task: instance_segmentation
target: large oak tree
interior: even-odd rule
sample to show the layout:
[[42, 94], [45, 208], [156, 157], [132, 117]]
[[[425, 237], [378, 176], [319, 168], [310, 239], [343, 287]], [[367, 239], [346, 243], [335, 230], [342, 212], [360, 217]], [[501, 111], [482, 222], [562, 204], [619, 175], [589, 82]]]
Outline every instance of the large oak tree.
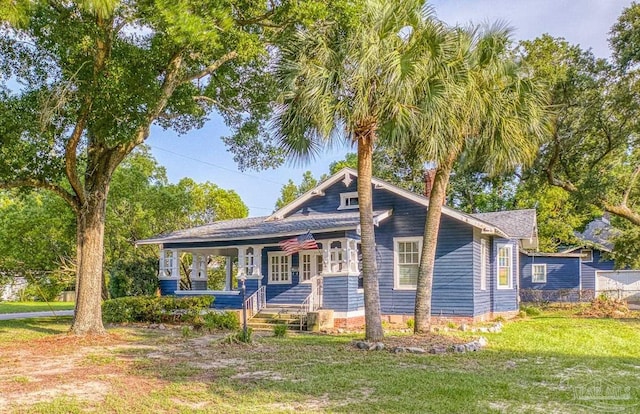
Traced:
[[101, 281], [102, 277], [105, 211], [112, 175], [124, 158], [147, 139], [154, 124], [184, 132], [202, 125], [211, 111], [218, 111], [235, 133], [229, 142], [247, 164], [263, 164], [277, 158], [268, 145], [252, 146], [255, 137], [264, 134], [263, 122], [268, 116], [273, 89], [267, 68], [272, 56], [268, 47], [287, 35], [289, 31], [325, 13], [328, 7], [324, 2], [268, 1], [108, 0], [61, 1], [16, 0], [0, 10], [0, 187], [35, 187], [51, 191], [66, 201], [75, 214], [77, 223], [77, 302], [71, 331], [76, 334], [104, 334], [101, 316]]

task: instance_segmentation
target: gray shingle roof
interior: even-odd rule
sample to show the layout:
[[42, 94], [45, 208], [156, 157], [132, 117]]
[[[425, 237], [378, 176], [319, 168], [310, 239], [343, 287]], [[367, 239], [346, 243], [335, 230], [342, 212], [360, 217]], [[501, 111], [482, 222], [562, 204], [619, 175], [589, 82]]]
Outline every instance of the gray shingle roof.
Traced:
[[575, 232], [576, 237], [586, 242], [587, 245], [593, 245], [604, 250], [611, 251], [613, 248], [613, 244], [611, 240], [620, 233], [616, 228], [612, 227], [608, 219], [609, 218], [597, 218], [590, 222], [582, 233], [578, 232]]
[[535, 209], [524, 209], [520, 210], [515, 210], [472, 214], [472, 216], [498, 227], [511, 237], [519, 239], [528, 239], [537, 237], [536, 220], [536, 213]]
[[[192, 228], [173, 232], [166, 235], [139, 241], [136, 244], [148, 244], [227, 240], [256, 238], [260, 239], [272, 237], [295, 236], [309, 231], [326, 232], [326, 231], [355, 229], [358, 225], [360, 220], [358, 211], [348, 212], [322, 214], [294, 215], [280, 220], [266, 221], [267, 216], [241, 219], [226, 220]], [[387, 212], [387, 211], [374, 211], [374, 217]]]

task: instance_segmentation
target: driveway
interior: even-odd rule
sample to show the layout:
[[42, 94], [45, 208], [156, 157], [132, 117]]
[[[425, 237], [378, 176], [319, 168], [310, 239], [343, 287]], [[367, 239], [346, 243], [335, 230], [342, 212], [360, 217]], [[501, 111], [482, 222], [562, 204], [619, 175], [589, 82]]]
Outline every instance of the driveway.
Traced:
[[72, 316], [75, 312], [72, 310], [58, 310], [56, 311], [50, 311], [28, 312], [18, 313], [0, 314], [0, 320], [26, 319], [31, 318], [49, 317], [62, 316]]

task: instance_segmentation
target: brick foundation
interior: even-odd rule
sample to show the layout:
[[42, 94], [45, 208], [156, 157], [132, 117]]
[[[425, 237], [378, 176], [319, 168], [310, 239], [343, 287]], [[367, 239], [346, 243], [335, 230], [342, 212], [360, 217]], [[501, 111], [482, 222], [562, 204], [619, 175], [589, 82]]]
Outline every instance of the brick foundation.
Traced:
[[356, 328], [361, 328], [365, 326], [365, 316], [355, 316], [357, 317], [345, 318], [338, 318], [334, 319], [334, 327], [337, 328], [349, 328], [347, 329]]

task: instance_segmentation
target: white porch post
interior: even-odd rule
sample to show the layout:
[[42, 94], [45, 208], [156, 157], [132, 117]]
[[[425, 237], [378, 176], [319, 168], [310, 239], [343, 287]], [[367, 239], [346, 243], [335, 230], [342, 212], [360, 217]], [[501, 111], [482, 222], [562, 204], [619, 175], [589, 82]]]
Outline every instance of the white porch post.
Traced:
[[180, 290], [180, 282], [179, 284], [180, 277], [179, 256], [178, 250], [173, 250], [172, 252], [171, 269], [171, 275], [174, 279], [178, 280], [177, 289], [178, 290]]
[[192, 288], [194, 290], [207, 290], [207, 271], [206, 267], [207, 263], [207, 256], [196, 253], [192, 253], [192, 267], [190, 276]]
[[262, 264], [262, 248], [260, 247], [254, 247], [253, 268], [251, 277], [254, 278], [261, 280], [262, 276], [261, 270]]
[[246, 277], [246, 260], [245, 251], [246, 247], [239, 247], [238, 250], [238, 273], [237, 278]]
[[178, 254], [177, 250], [167, 249], [161, 249], [160, 253], [159, 268], [159, 273], [158, 277], [160, 284], [160, 288], [161, 294], [172, 294], [179, 289], [179, 282], [180, 278], [179, 267]]

